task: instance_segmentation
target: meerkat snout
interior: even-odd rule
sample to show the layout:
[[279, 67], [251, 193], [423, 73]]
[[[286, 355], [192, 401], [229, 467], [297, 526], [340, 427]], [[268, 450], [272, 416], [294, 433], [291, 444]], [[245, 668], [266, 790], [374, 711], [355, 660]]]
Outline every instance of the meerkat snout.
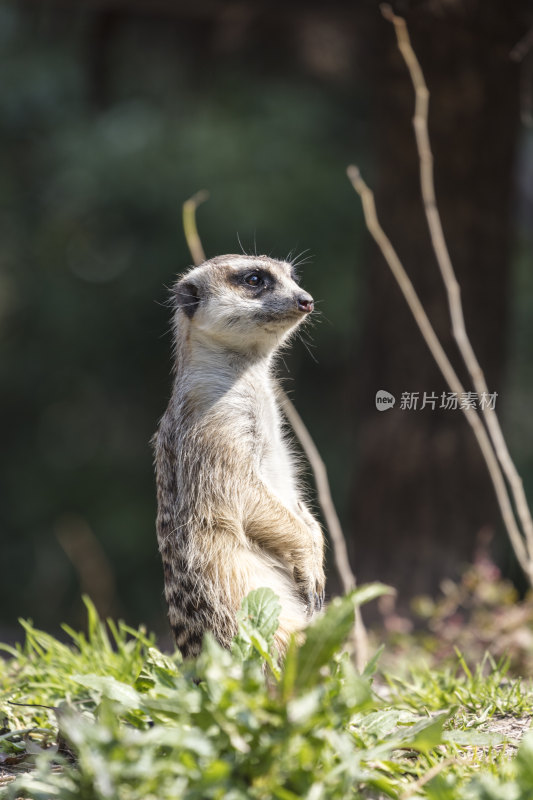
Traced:
[[298, 309], [306, 314], [311, 313], [314, 309], [314, 300], [309, 294], [305, 293], [300, 295], [297, 300]]

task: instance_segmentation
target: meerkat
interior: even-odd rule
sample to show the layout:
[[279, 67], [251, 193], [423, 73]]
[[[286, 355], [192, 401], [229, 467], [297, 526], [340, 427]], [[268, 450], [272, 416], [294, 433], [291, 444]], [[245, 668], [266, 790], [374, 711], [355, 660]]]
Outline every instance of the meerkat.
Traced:
[[299, 286], [292, 264], [262, 256], [229, 255], [213, 258], [185, 273], [173, 287], [174, 380], [171, 397], [154, 438], [158, 509], [157, 536], [164, 569], [164, 588], [170, 624], [178, 647], [185, 658], [199, 654], [204, 633], [209, 630], [222, 645], [228, 648], [237, 630], [236, 616], [244, 597], [253, 589], [269, 586], [280, 599], [281, 610], [275, 642], [280, 652], [285, 650], [291, 633], [301, 630], [323, 605], [325, 584], [323, 532], [303, 498], [293, 454], [284, 434], [273, 371], [274, 357], [300, 324], [314, 310], [313, 298]]

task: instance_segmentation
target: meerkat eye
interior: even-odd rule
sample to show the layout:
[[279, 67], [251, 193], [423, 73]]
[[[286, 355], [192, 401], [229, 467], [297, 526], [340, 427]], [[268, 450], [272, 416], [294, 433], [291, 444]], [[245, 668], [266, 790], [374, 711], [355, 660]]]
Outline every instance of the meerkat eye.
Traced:
[[264, 282], [261, 275], [257, 271], [249, 274], [244, 277], [244, 281], [248, 286], [256, 287], [260, 286]]

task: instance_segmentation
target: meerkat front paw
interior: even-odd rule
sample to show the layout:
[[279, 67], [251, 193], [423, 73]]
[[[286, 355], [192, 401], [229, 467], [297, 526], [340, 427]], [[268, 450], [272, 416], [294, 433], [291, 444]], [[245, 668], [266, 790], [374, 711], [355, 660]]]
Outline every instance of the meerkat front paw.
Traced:
[[323, 568], [324, 548], [324, 537], [320, 525], [303, 502], [298, 500], [297, 507], [297, 513], [305, 524], [308, 534], [307, 546], [309, 550], [305, 557], [300, 556], [294, 568], [294, 577], [302, 597], [306, 601], [307, 611], [310, 616], [316, 611], [321, 610], [324, 604], [325, 590], [325, 576]]
[[293, 572], [295, 581], [302, 599], [305, 601], [308, 615], [312, 616], [314, 612], [321, 610], [324, 604], [325, 590], [325, 576], [322, 567], [314, 564], [307, 567], [301, 567], [295, 566]]
[[325, 593], [325, 575], [323, 569], [321, 567], [318, 574], [315, 578], [315, 590], [313, 594], [314, 606], [311, 604], [310, 611], [311, 615], [315, 611], [319, 611], [324, 607]]

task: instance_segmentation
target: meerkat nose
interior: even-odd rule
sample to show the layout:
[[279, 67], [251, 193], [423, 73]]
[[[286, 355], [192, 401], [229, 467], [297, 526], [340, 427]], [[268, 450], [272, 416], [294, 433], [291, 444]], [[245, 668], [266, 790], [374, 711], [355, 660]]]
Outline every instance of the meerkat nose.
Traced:
[[297, 301], [297, 305], [299, 310], [305, 313], [309, 313], [313, 311], [314, 307], [314, 303], [313, 298], [307, 294], [303, 294], [298, 297]]

